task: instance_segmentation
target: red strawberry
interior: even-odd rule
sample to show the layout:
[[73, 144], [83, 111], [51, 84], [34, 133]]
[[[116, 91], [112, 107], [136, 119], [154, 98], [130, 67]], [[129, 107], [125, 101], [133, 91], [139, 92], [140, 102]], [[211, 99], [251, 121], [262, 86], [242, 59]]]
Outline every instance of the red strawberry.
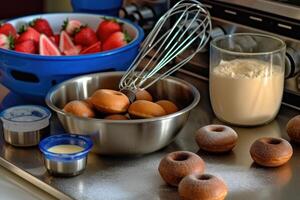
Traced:
[[104, 51], [111, 50], [113, 49], [122, 47], [129, 43], [131, 40], [130, 36], [125, 32], [126, 33], [120, 32], [115, 32], [107, 38], [104, 42], [102, 46], [102, 50]]
[[0, 48], [7, 49], [12, 49], [14, 44], [14, 40], [12, 36], [8, 36], [4, 34], [0, 33]]
[[81, 27], [79, 31], [76, 34], [75, 32], [74, 43], [77, 45], [82, 45], [84, 47], [88, 47], [97, 42], [98, 42], [98, 40], [96, 34], [91, 28], [87, 27]]
[[112, 33], [122, 31], [122, 28], [120, 23], [118, 23], [116, 19], [104, 19], [99, 25], [97, 31], [97, 35], [98, 37], [102, 42], [106, 40]]
[[34, 41], [30, 40], [27, 40], [16, 44], [15, 47], [15, 51], [19, 52], [28, 53], [35, 54], [36, 52], [36, 47]]
[[10, 35], [14, 38], [16, 38], [17, 34], [17, 32], [13, 25], [9, 23], [5, 23], [1, 25], [0, 28], [0, 33], [1, 33], [7, 36], [11, 36]]
[[59, 34], [55, 34], [55, 35], [50, 37], [51, 40], [58, 46], [59, 46], [60, 35]]
[[78, 20], [71, 20], [67, 19], [64, 22], [63, 26], [62, 24], [62, 30], [65, 30], [69, 35], [73, 35], [77, 29], [80, 29], [81, 25], [82, 25], [80, 21]]
[[101, 52], [101, 42], [99, 42], [101, 41], [97, 42], [89, 47], [80, 52], [80, 54], [87, 54]]
[[40, 33], [38, 32], [34, 29], [30, 27], [25, 28], [24, 26], [21, 30], [22, 33], [21, 33], [16, 42], [18, 43], [28, 40], [32, 40], [36, 43], [34, 44], [38, 44], [40, 36]]
[[48, 21], [46, 19], [38, 18], [40, 19], [36, 19], [29, 23], [31, 27], [32, 27], [40, 33], [42, 33], [48, 36], [48, 37], [53, 36], [53, 32], [51, 26], [50, 26]]

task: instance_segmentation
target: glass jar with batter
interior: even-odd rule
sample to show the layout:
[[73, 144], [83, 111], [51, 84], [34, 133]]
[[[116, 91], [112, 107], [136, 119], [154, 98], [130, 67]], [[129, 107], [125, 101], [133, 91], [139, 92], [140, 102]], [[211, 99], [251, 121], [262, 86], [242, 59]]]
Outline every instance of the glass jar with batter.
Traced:
[[223, 121], [232, 124], [246, 126], [251, 126], [264, 124], [269, 122], [275, 118], [280, 108], [284, 86], [285, 56], [286, 46], [283, 41], [275, 37], [261, 34], [249, 33], [241, 33], [237, 34], [229, 35], [217, 38], [211, 42], [210, 53], [210, 75], [209, 79], [210, 89], [210, 97], [213, 110], [217, 117]]

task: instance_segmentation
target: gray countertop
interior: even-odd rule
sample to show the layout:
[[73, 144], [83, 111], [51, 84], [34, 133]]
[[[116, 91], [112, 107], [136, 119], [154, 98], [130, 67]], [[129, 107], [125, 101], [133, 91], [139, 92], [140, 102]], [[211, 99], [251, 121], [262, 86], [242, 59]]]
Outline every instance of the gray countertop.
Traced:
[[[185, 150], [196, 152], [203, 158], [206, 163], [206, 172], [216, 175], [224, 179], [228, 186], [229, 192], [227, 199], [271, 199], [275, 200], [280, 199], [299, 199], [300, 193], [299, 183], [300, 179], [300, 146], [293, 146], [294, 150], [294, 154], [292, 158], [288, 163], [281, 167], [268, 169], [259, 167], [253, 163], [249, 153], [250, 145], [258, 138], [263, 136], [282, 137], [288, 140], [285, 130], [285, 126], [288, 120], [300, 112], [283, 105], [276, 120], [267, 125], [251, 128], [244, 128], [232, 127], [237, 131], [239, 138], [237, 145], [231, 153], [222, 155], [211, 155], [199, 150], [194, 139], [195, 131], [202, 126], [213, 123], [221, 123], [214, 115], [210, 107], [207, 82], [178, 73], [177, 76], [189, 81], [199, 89], [201, 94], [201, 100], [198, 106], [193, 110], [187, 123], [175, 141], [165, 148], [157, 152], [148, 155], [133, 157], [112, 157], [90, 154], [86, 171], [83, 174], [73, 178], [58, 178], [49, 176], [44, 167], [41, 155], [37, 148], [23, 149], [19, 148], [15, 148], [4, 143], [1, 133], [0, 142], [0, 164], [10, 170], [60, 199], [67, 199], [71, 198], [85, 200], [108, 199], [148, 199], [175, 200], [179, 198], [176, 188], [169, 187], [162, 180], [159, 175], [157, 168], [160, 161], [166, 153], [179, 150]], [[62, 129], [54, 116], [51, 129], [53, 133]]]

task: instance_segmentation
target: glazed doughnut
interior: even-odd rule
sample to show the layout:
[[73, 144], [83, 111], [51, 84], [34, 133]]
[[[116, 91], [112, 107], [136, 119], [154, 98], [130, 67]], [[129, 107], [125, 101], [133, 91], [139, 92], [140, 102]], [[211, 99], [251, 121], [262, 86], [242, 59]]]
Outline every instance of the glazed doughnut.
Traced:
[[158, 117], [162, 116], [166, 114], [165, 110], [159, 105], [155, 103], [149, 101], [143, 100], [137, 100], [131, 104], [128, 110], [128, 112], [132, 118], [149, 118]]
[[225, 199], [226, 196], [228, 191], [226, 184], [220, 179], [215, 176], [208, 174], [191, 174], [182, 179], [182, 180], [179, 185], [178, 189], [181, 199], [186, 200], [221, 200]]
[[110, 115], [106, 117], [105, 118], [105, 119], [116, 120], [129, 120], [129, 118], [127, 116], [118, 114], [113, 114], [115, 115]]
[[231, 128], [227, 126], [223, 125], [207, 125], [197, 130], [195, 139], [200, 149], [202, 149], [208, 152], [218, 153], [221, 152], [227, 152], [232, 150], [235, 146], [237, 142], [238, 136], [236, 132]]
[[174, 113], [178, 111], [178, 107], [172, 102], [168, 100], [162, 100], [155, 102], [159, 105], [165, 110], [166, 114], [170, 114]]
[[136, 94], [136, 100], [145, 100], [153, 102], [151, 101], [153, 101], [153, 97], [152, 96], [148, 91], [139, 89], [136, 93], [135, 96]]
[[128, 108], [130, 103], [128, 97], [124, 94], [118, 91], [106, 89], [99, 89], [92, 95], [90, 100], [94, 107], [101, 112], [111, 114], [117, 114], [126, 112]]
[[300, 143], [300, 115], [296, 116], [289, 120], [289, 122], [287, 124], [286, 130], [288, 135], [292, 141], [297, 142], [295, 143]]
[[177, 186], [183, 177], [193, 173], [197, 173], [199, 174], [203, 173], [205, 168], [205, 164], [201, 157], [194, 153], [186, 151], [176, 151], [178, 152], [174, 152], [170, 153], [163, 158], [160, 163], [158, 169], [160, 174], [164, 181], [170, 185], [175, 186]]
[[75, 100], [66, 104], [63, 109], [65, 112], [70, 113], [76, 116], [83, 117], [88, 117], [90, 118], [95, 117], [95, 114], [90, 105], [84, 101], [76, 100]]
[[258, 164], [262, 166], [269, 167], [277, 167], [282, 165], [289, 161], [293, 153], [293, 151], [292, 147], [289, 143], [289, 142], [281, 138], [277, 138], [265, 137], [257, 140], [252, 144], [250, 150], [250, 154], [253, 160]]

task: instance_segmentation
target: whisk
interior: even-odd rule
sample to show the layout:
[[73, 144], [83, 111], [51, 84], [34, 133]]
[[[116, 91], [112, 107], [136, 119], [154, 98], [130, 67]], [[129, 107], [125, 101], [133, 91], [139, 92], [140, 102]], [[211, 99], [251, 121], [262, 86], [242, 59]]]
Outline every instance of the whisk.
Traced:
[[[209, 12], [205, 9], [204, 5], [194, 0], [181, 0], [176, 4], [161, 17], [156, 24], [143, 43], [137, 56], [122, 78], [119, 84], [119, 89], [129, 97], [130, 101], [135, 100], [135, 94], [138, 89], [146, 89], [158, 81], [168, 76], [190, 61], [195, 55], [203, 49], [209, 40], [212, 26]], [[170, 67], [167, 65], [180, 55], [181, 61]], [[192, 49], [191, 53], [183, 53], [188, 49]], [[141, 67], [141, 71], [136, 71], [139, 66]]]

